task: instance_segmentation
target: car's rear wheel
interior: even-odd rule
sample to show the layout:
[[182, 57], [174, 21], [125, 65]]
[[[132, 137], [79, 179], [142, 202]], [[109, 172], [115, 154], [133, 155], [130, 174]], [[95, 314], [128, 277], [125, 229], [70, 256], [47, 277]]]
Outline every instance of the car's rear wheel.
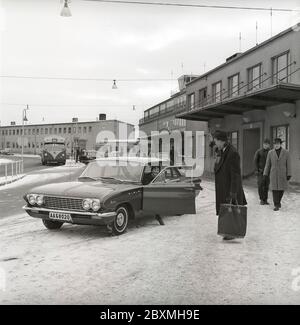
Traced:
[[55, 221], [44, 219], [42, 221], [44, 225], [47, 229], [53, 230], [60, 229], [62, 227], [63, 223], [64, 222]]
[[129, 216], [129, 212], [127, 207], [123, 205], [122, 204], [116, 211], [116, 215], [114, 221], [111, 226], [112, 230], [112, 231], [115, 235], [119, 235], [123, 234], [126, 230], [128, 225]]

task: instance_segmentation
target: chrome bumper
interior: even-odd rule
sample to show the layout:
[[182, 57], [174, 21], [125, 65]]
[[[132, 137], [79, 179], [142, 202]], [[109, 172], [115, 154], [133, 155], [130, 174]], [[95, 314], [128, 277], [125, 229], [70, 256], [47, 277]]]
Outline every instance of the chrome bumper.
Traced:
[[28, 212], [39, 214], [39, 213], [48, 212], [67, 213], [73, 215], [84, 216], [88, 217], [92, 219], [98, 219], [98, 220], [115, 217], [116, 216], [116, 212], [99, 213], [93, 212], [89, 212], [81, 211], [83, 212], [78, 211], [66, 210], [62, 210], [50, 209], [39, 207], [29, 207], [25, 205], [23, 208], [26, 211], [30, 211]]

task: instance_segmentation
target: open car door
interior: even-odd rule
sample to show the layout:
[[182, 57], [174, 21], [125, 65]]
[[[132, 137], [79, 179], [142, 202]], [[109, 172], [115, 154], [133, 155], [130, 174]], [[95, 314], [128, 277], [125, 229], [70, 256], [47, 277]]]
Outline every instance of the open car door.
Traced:
[[195, 184], [191, 182], [187, 182], [185, 177], [180, 172], [177, 167], [166, 167], [160, 172], [150, 184], [143, 186], [143, 211], [156, 214], [163, 216], [182, 214], [196, 214], [195, 204], [196, 192]]

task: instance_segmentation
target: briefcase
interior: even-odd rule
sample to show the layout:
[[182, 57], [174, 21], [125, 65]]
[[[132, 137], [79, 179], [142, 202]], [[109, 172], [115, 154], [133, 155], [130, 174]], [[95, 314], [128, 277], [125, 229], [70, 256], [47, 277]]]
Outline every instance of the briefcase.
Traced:
[[229, 204], [221, 204], [219, 215], [218, 224], [218, 235], [225, 236], [229, 236], [237, 238], [241, 238], [245, 237], [246, 233], [247, 225], [247, 207], [245, 206]]

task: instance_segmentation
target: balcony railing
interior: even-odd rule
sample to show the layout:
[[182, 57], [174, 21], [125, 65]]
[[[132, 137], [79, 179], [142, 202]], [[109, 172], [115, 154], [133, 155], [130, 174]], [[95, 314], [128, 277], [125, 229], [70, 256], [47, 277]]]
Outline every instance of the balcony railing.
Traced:
[[[294, 74], [300, 70], [299, 68], [289, 73], [281, 78], [277, 78], [278, 74], [283, 71], [296, 64], [296, 61], [294, 61], [275, 73], [264, 79], [263, 77], [267, 75], [267, 73], [262, 73], [257, 77], [242, 86], [237, 87], [236, 91], [229, 91], [228, 89], [224, 89], [220, 91], [212, 96], [208, 95], [206, 98], [196, 102], [193, 106], [187, 105], [185, 110], [190, 111], [196, 109], [203, 108], [210, 105], [217, 103], [221, 103], [231, 99], [263, 88], [269, 85], [268, 81], [271, 80], [271, 84], [276, 84], [282, 82], [287, 82], [290, 76]], [[259, 86], [253, 86], [253, 88], [249, 90], [249, 86], [259, 79]], [[216, 100], [217, 96], [221, 99]], [[239, 85], [243, 84], [243, 82], [240, 82]], [[274, 78], [277, 81], [274, 83]]]
[[185, 111], [186, 107], [186, 104], [184, 103], [180, 104], [176, 104], [166, 108], [148, 116], [149, 117], [145, 117], [139, 120], [139, 124], [141, 124], [155, 120], [159, 117], [170, 114], [171, 113], [178, 113], [182, 111]]

